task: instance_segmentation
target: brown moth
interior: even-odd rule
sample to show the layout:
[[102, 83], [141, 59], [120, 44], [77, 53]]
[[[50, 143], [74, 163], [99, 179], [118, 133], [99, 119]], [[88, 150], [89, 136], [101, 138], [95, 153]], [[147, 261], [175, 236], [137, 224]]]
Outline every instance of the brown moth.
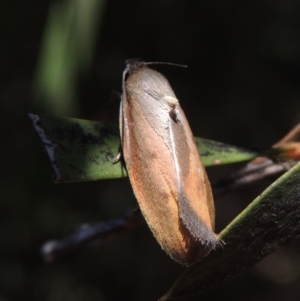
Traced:
[[131, 184], [141, 210], [149, 226], [160, 245], [174, 260], [183, 265], [187, 266], [197, 262], [217, 246], [219, 241], [214, 231], [214, 204], [210, 184], [196, 146], [189, 124], [169, 83], [163, 75], [156, 71], [147, 67], [149, 63], [133, 60], [129, 60], [123, 74], [123, 89], [120, 113], [120, 126], [123, 154]]

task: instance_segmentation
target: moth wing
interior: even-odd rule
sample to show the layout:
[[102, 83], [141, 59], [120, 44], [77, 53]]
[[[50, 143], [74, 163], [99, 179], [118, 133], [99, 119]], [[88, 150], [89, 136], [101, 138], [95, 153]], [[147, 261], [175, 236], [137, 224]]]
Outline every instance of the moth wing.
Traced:
[[179, 175], [180, 179], [178, 204], [179, 206], [179, 214], [182, 221], [185, 226], [194, 237], [197, 240], [209, 249], [214, 248], [218, 242], [217, 236], [213, 233], [215, 216], [214, 211], [214, 204], [213, 197], [209, 181], [204, 167], [202, 162], [190, 128], [184, 113], [180, 107], [178, 107], [178, 122], [171, 122], [171, 133], [174, 137], [174, 152], [178, 159], [178, 163], [180, 170]]

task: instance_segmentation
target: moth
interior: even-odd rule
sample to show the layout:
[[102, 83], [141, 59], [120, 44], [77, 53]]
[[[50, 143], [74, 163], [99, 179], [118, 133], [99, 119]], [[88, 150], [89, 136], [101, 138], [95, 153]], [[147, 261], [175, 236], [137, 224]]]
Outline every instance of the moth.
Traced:
[[183, 111], [167, 79], [160, 73], [148, 67], [150, 63], [134, 60], [128, 60], [123, 75], [123, 82], [120, 112], [120, 130], [123, 155], [131, 184], [144, 218], [160, 245], [171, 258], [183, 265], [188, 266], [195, 263], [205, 256], [219, 244], [218, 238], [214, 231], [215, 210], [211, 187], [204, 167], [201, 161], [190, 127]]

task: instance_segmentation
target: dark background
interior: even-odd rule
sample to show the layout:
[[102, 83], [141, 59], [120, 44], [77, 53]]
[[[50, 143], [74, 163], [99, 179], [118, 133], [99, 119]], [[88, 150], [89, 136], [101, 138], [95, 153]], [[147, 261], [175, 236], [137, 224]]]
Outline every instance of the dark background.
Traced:
[[[76, 117], [99, 120], [107, 115], [107, 102], [112, 90], [121, 91], [121, 80], [125, 58], [142, 58], [148, 61], [162, 61], [187, 64], [188, 69], [166, 66], [156, 68], [167, 76], [186, 114], [195, 135], [244, 147], [266, 148], [278, 140], [300, 121], [300, 2], [295, 0], [214, 1], [132, 1], [112, 1], [107, 1], [102, 17], [91, 70], [79, 78], [76, 93], [78, 97]], [[26, 0], [22, 1], [3, 2], [0, 12], [1, 27], [0, 68], [1, 178], [0, 201], [0, 300], [44, 300], [49, 301], [78, 300], [155, 300], [167, 290], [183, 269], [171, 260], [161, 249], [146, 226], [110, 239], [101, 246], [52, 264], [43, 263], [39, 255], [39, 248], [47, 240], [63, 237], [82, 223], [94, 222], [120, 215], [136, 204], [128, 179], [87, 183], [54, 185], [51, 180], [51, 171], [45, 154], [27, 117], [28, 111], [49, 113], [41, 100], [37, 106], [32, 93], [36, 67], [49, 7], [49, 1]], [[236, 278], [194, 300], [300, 300], [300, 248], [299, 241], [280, 249], [252, 268], [241, 273]], [[221, 230], [256, 196], [271, 182], [266, 181], [239, 190], [217, 201], [217, 233]], [[214, 167], [208, 170], [211, 179], [218, 179], [229, 171]]]

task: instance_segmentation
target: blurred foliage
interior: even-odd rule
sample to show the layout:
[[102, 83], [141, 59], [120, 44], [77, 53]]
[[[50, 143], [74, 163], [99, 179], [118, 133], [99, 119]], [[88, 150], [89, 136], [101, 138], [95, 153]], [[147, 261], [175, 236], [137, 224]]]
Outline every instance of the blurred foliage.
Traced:
[[94, 52], [99, 25], [104, 9], [105, 0], [65, 0], [63, 1], [54, 1], [50, 4], [48, 16], [43, 36], [35, 78], [34, 87], [36, 94], [37, 101], [42, 102], [48, 111], [59, 115], [69, 114], [74, 115], [78, 114], [77, 83], [79, 75], [86, 75], [90, 70]]
[[[69, 22], [73, 11], [66, 11], [65, 1], [55, 2], [30, 0], [25, 2], [4, 2], [0, 11], [2, 24], [0, 31], [3, 37], [3, 46], [0, 50], [0, 67], [1, 173], [0, 206], [1, 210], [0, 231], [0, 300], [120, 300], [154, 300], [164, 293], [177, 277], [182, 269], [164, 254], [146, 227], [112, 239], [106, 245], [75, 255], [67, 260], [48, 265], [40, 261], [38, 251], [44, 241], [63, 236], [81, 223], [97, 221], [121, 214], [136, 203], [127, 179], [75, 184], [53, 185], [50, 177], [51, 171], [26, 114], [33, 111], [77, 115], [81, 118], [99, 120], [107, 115], [106, 104], [112, 90], [121, 90], [121, 76], [125, 59], [140, 57], [148, 61], [165, 61], [188, 64], [189, 68], [184, 70], [163, 66], [159, 67], [169, 80], [185, 111], [195, 135], [240, 146], [266, 148], [278, 140], [299, 121], [300, 113], [300, 26], [299, 22], [300, 6], [297, 0], [260, 1], [249, 2], [216, 0], [207, 2], [191, 1], [110, 1], [90, 19], [94, 25], [88, 45], [79, 45], [74, 41], [76, 47], [91, 47], [91, 55], [85, 70], [81, 69], [84, 59], [70, 52], [67, 61], [72, 58], [69, 74], [72, 80], [65, 87], [75, 103], [69, 104], [49, 102], [44, 94], [37, 102], [32, 96], [32, 86], [37, 92], [38, 71], [41, 65], [41, 57], [52, 14], [56, 7], [65, 15], [56, 22]], [[300, 244], [296, 242], [283, 248], [229, 282], [201, 295], [201, 300], [223, 299], [238, 300], [298, 300], [300, 295]], [[269, 185], [268, 180], [252, 187], [245, 187], [217, 201], [217, 231], [221, 230], [251, 201]], [[211, 179], [217, 179], [229, 172], [229, 167], [225, 169], [213, 168], [208, 171]], [[62, 104], [70, 108], [61, 109]], [[68, 74], [61, 71], [58, 75]]]

